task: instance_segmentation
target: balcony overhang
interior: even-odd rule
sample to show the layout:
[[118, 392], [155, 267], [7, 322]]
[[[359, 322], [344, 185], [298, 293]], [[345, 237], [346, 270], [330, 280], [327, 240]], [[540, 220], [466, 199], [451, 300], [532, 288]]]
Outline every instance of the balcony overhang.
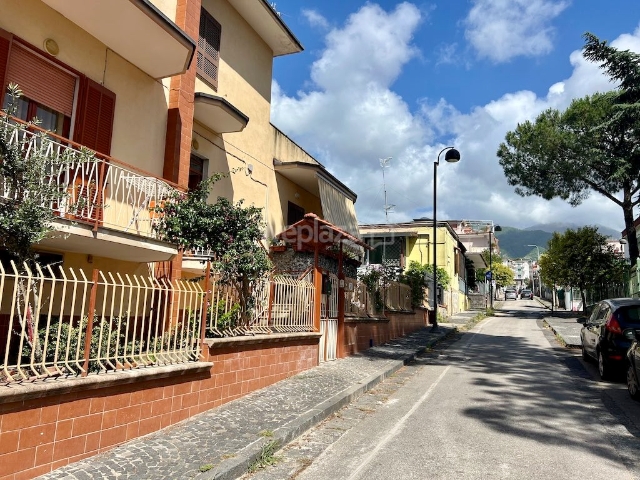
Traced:
[[473, 265], [476, 269], [487, 268], [488, 266], [485, 261], [484, 258], [481, 253], [469, 252], [468, 251], [465, 255], [468, 259], [472, 261]]
[[273, 52], [273, 57], [301, 52], [304, 48], [296, 37], [271, 6], [267, 0], [229, 0], [229, 2], [247, 22], [269, 46]]
[[353, 202], [357, 200], [357, 195], [334, 176], [327, 171], [322, 165], [304, 162], [284, 162], [274, 159], [274, 167], [275, 171], [314, 195], [320, 196], [320, 189], [318, 181], [320, 177], [331, 184]]
[[54, 231], [41, 241], [38, 245], [52, 250], [85, 254], [94, 256], [139, 263], [170, 261], [178, 252], [174, 246], [160, 241], [106, 228], [99, 228], [97, 232], [93, 231], [92, 226], [60, 219], [54, 222]]
[[44, 0], [42, 1], [99, 40], [112, 50], [152, 77], [158, 79], [183, 73], [188, 69], [195, 50], [195, 42], [148, 0]]
[[247, 116], [225, 99], [221, 97], [199, 92], [196, 92], [194, 100], [194, 119], [211, 130], [217, 133], [223, 133], [240, 132], [245, 128], [249, 121], [249, 117]]

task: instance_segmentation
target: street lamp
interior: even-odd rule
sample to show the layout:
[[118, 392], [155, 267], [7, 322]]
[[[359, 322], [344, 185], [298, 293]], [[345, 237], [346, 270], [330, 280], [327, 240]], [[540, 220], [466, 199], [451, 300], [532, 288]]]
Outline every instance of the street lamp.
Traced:
[[438, 311], [437, 294], [437, 243], [436, 239], [437, 231], [437, 168], [439, 164], [441, 154], [446, 151], [445, 160], [450, 163], [457, 163], [460, 159], [460, 153], [453, 147], [446, 147], [440, 151], [434, 164], [433, 207], [433, 291], [434, 313], [434, 322], [432, 327], [432, 331], [436, 331], [438, 327], [437, 315]]
[[498, 225], [494, 226], [492, 224], [489, 231], [489, 271], [491, 272], [490, 279], [490, 289], [489, 287], [490, 295], [490, 308], [493, 309], [493, 303], [494, 299], [493, 290], [493, 282], [492, 259], [492, 233], [502, 231], [502, 228]]

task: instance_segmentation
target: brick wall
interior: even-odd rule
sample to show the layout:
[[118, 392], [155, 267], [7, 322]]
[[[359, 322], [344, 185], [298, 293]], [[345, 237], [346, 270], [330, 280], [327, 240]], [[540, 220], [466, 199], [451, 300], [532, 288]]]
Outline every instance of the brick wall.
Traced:
[[407, 335], [427, 326], [427, 318], [424, 310], [418, 309], [413, 313], [395, 313], [385, 312], [386, 319], [382, 318], [378, 319], [348, 318], [345, 321], [345, 342], [344, 351], [346, 356], [361, 352], [373, 346]]
[[260, 344], [211, 348], [206, 351], [204, 360], [214, 362], [210, 371], [79, 392], [62, 394], [0, 405], [0, 480], [31, 478], [68, 464], [107, 450], [126, 441], [164, 428], [315, 366], [318, 361], [318, 339], [314, 338], [270, 344]]

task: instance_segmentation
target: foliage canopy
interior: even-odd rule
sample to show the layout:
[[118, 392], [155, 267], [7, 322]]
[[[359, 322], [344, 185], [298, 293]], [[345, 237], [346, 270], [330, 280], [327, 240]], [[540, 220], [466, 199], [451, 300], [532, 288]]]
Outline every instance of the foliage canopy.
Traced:
[[[637, 147], [640, 141], [640, 55], [627, 51], [620, 51], [598, 40], [594, 35], [586, 33], [583, 57], [600, 64], [608, 76], [619, 84], [618, 89], [607, 93], [600, 93], [574, 100], [564, 112], [550, 109], [541, 113], [534, 122], [526, 121], [507, 134], [497, 153], [509, 184], [516, 187], [515, 192], [523, 196], [535, 195], [548, 200], [559, 198], [567, 201], [573, 206], [578, 205], [593, 192], [597, 192], [622, 208], [632, 262], [639, 256], [632, 210], [639, 202], [638, 194], [640, 190], [640, 151]], [[622, 191], [621, 199], [616, 195]]]

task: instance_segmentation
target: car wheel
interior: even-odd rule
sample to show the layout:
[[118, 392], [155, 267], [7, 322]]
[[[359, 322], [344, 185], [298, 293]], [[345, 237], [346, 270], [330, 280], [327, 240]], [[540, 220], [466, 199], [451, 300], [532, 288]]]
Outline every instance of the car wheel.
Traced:
[[636, 400], [640, 400], [640, 388], [634, 372], [633, 366], [629, 365], [627, 372], [627, 384], [629, 393], [632, 398]]
[[610, 370], [609, 366], [605, 363], [604, 357], [600, 351], [598, 351], [598, 357], [597, 355], [598, 365], [598, 369], [600, 376], [602, 380], [608, 380], [610, 377]]

